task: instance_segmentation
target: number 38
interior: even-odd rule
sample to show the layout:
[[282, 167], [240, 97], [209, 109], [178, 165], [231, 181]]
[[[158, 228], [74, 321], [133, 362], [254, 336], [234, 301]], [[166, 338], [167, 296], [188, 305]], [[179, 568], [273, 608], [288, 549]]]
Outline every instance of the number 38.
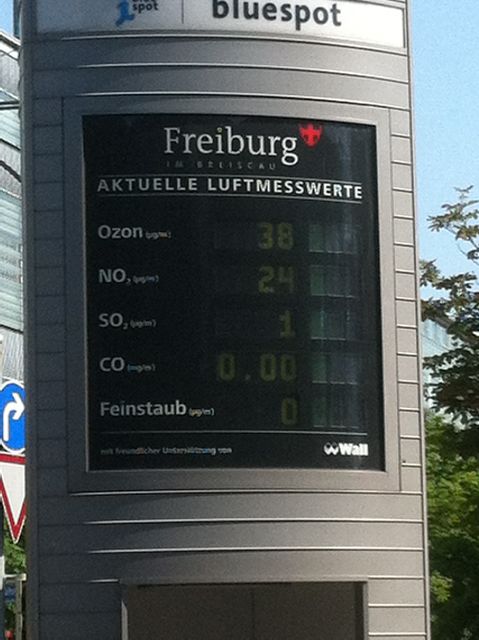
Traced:
[[294, 247], [293, 225], [289, 223], [282, 222], [277, 224], [266, 222], [260, 222], [258, 225], [258, 247], [261, 249], [268, 250], [277, 248], [285, 250], [290, 250]]

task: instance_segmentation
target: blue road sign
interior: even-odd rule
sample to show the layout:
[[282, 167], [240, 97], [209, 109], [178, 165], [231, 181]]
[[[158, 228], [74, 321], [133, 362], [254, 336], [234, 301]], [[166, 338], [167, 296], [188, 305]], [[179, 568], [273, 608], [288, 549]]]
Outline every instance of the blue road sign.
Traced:
[[0, 444], [7, 452], [11, 453], [20, 454], [24, 452], [26, 436], [25, 429], [25, 404], [24, 406], [25, 394], [24, 388], [21, 383], [14, 381], [7, 381], [0, 386], [0, 415], [2, 431], [1, 432]]
[[16, 586], [15, 582], [13, 582], [6, 580], [4, 584], [4, 600], [6, 604], [15, 603], [16, 599]]

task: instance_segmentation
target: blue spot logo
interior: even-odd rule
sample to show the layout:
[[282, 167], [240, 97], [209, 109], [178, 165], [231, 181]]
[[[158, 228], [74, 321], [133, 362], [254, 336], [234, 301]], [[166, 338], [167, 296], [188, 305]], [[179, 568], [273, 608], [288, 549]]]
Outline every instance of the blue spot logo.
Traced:
[[159, 11], [160, 0], [122, 0], [116, 5], [119, 12], [118, 18], [115, 23], [117, 27], [120, 27], [126, 23], [133, 21], [138, 16], [142, 17], [142, 14], [148, 14]]
[[119, 12], [119, 16], [115, 23], [118, 27], [122, 25], [126, 22], [131, 21], [135, 19], [135, 14], [130, 12], [130, 5], [129, 0], [122, 0], [117, 6]]

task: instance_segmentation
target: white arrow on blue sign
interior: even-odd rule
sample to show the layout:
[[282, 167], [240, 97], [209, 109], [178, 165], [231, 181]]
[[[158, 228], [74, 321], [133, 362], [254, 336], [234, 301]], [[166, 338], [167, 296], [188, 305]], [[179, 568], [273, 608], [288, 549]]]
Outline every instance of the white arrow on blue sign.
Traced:
[[0, 413], [2, 429], [0, 441], [0, 445], [8, 452], [19, 455], [25, 451], [25, 442], [26, 438], [25, 425], [25, 393], [23, 385], [19, 382], [15, 381], [6, 381], [0, 387]]

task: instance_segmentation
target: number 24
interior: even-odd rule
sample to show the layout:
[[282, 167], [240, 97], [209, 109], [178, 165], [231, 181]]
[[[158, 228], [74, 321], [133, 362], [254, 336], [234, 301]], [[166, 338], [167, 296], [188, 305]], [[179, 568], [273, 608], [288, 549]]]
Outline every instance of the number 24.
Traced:
[[283, 266], [273, 267], [275, 266], [261, 266], [259, 269], [260, 276], [258, 283], [258, 291], [261, 293], [274, 293], [283, 286], [287, 293], [293, 293], [295, 289], [294, 276], [294, 269], [290, 266], [287, 267]]

